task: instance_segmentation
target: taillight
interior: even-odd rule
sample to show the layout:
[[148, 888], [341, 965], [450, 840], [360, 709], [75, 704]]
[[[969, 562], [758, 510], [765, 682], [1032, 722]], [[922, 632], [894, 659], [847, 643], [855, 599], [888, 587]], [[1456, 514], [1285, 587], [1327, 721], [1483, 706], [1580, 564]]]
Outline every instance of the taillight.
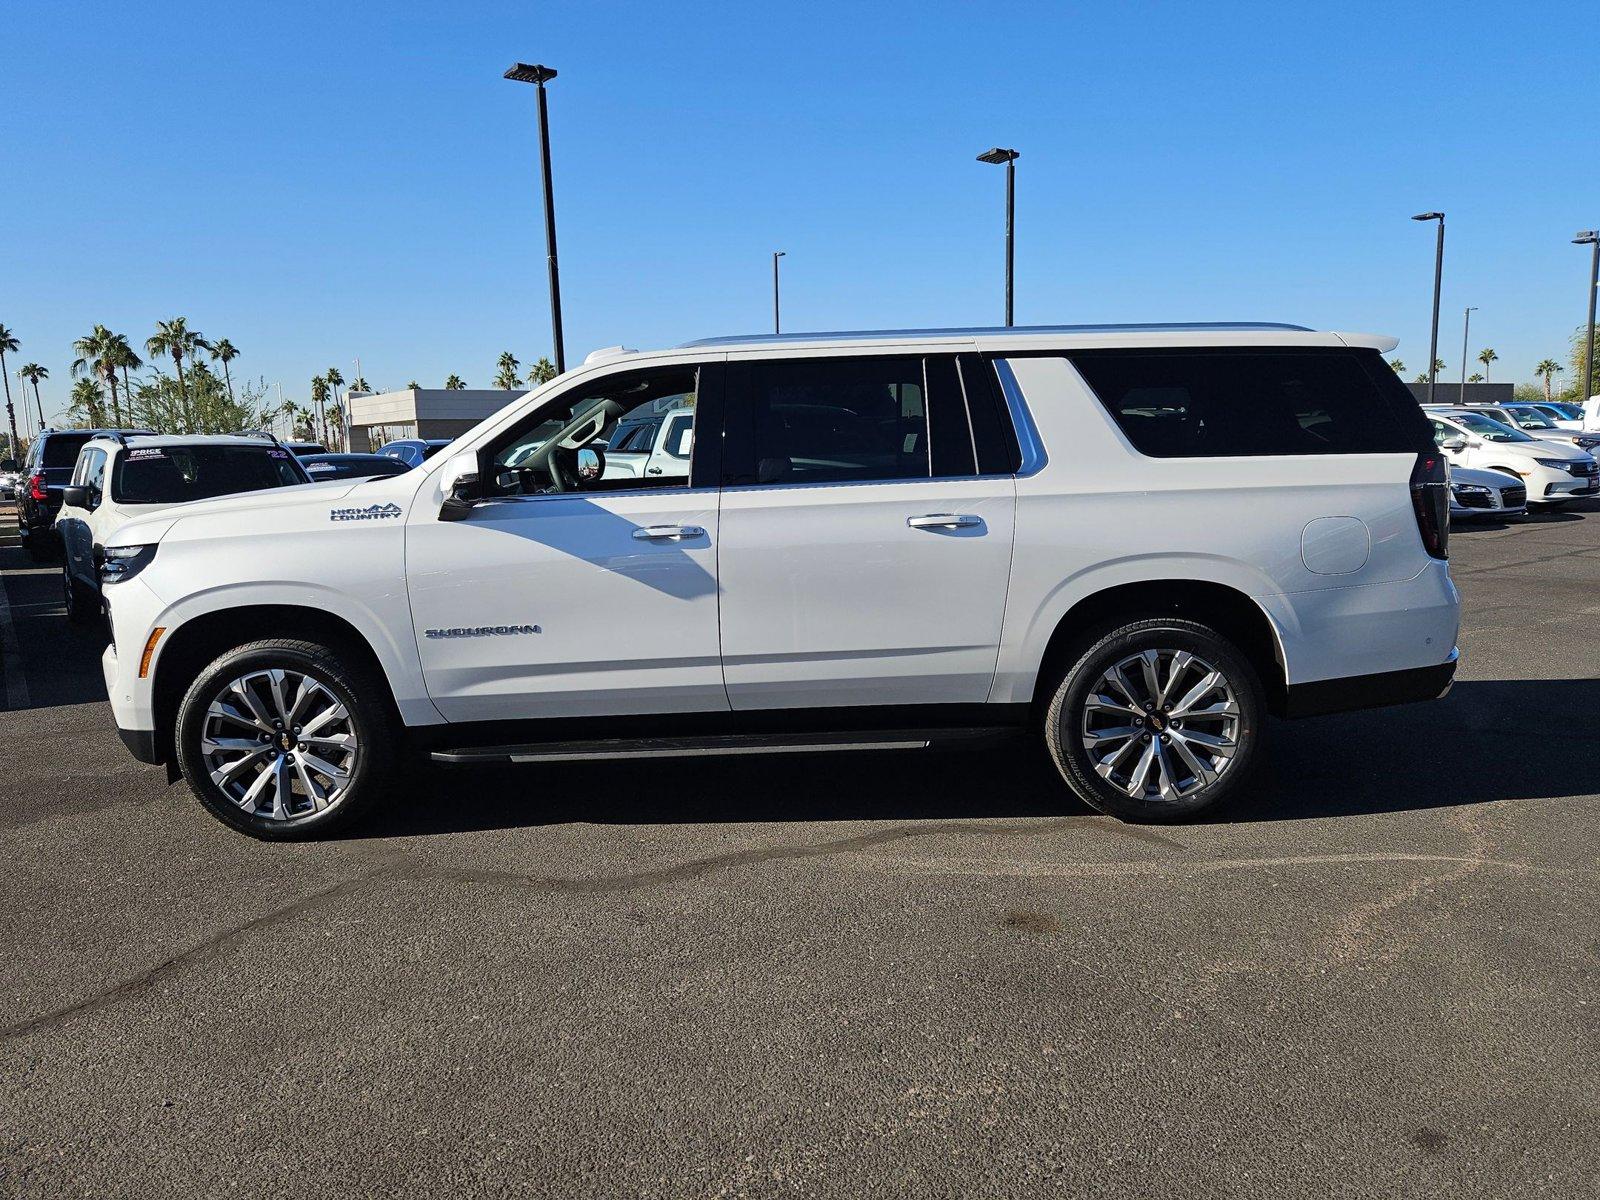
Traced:
[[48, 494], [46, 490], [45, 478], [44, 473], [40, 472], [32, 475], [29, 480], [30, 498], [36, 501], [48, 501]]
[[1449, 496], [1447, 472], [1443, 456], [1436, 452], [1419, 453], [1410, 478], [1410, 493], [1421, 539], [1428, 554], [1437, 559], [1447, 559]]

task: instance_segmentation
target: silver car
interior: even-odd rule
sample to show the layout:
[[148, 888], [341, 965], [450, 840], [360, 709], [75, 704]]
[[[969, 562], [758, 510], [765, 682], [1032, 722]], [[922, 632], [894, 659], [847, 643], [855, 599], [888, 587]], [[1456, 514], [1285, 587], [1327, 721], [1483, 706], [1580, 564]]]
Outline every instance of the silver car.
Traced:
[[1449, 471], [1450, 489], [1450, 516], [1452, 522], [1464, 519], [1523, 517], [1527, 511], [1527, 488], [1520, 478], [1501, 471], [1477, 470], [1452, 466]]

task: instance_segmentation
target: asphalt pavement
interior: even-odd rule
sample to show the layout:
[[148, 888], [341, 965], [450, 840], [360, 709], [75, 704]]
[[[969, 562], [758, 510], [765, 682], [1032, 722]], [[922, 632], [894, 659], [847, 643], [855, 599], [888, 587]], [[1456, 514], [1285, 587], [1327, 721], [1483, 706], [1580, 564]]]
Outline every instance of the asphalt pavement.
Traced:
[[1261, 781], [1245, 802], [1208, 824], [1147, 830], [1093, 815], [1067, 797], [1039, 751], [431, 771], [353, 836], [320, 845], [261, 845], [224, 829], [160, 769], [133, 763], [116, 739], [98, 670], [99, 635], [65, 623], [58, 570], [27, 563], [0, 503], [0, 1188], [5, 1196], [311, 1195], [486, 1196], [1558, 1196], [1593, 1195], [1600, 1175], [1600, 718], [1600, 503], [1455, 534], [1452, 567], [1465, 601], [1462, 680], [1443, 702], [1275, 725]]

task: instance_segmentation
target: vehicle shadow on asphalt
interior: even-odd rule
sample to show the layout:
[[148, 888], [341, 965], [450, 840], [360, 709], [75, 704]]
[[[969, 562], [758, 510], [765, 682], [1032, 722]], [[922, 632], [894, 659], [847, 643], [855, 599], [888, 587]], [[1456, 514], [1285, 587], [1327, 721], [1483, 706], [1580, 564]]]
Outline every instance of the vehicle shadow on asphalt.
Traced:
[[[395, 802], [351, 832], [353, 838], [413, 837], [559, 823], [656, 824], [1049, 817], [1090, 812], [1066, 790], [1036, 738], [1020, 737], [1004, 747], [980, 751], [812, 756], [486, 768], [431, 767], [413, 777]], [[1588, 795], [1600, 790], [1593, 769], [1600, 738], [1575, 721], [1564, 730], [1549, 727], [1548, 713], [1587, 713], [1600, 706], [1600, 682], [1595, 679], [1462, 681], [1441, 701], [1271, 724], [1263, 763], [1250, 789], [1206, 820], [1219, 823], [1348, 817], [1522, 799]]]

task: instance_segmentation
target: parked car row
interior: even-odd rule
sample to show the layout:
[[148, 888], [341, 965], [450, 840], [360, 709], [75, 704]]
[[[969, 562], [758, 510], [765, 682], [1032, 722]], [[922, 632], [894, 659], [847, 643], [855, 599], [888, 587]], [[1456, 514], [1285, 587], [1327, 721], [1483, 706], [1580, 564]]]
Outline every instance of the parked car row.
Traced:
[[1554, 507], [1576, 498], [1600, 494], [1600, 466], [1591, 452], [1600, 442], [1600, 433], [1557, 426], [1555, 418], [1532, 405], [1423, 405], [1436, 442], [1450, 463], [1452, 519], [1520, 515], [1530, 505]]

